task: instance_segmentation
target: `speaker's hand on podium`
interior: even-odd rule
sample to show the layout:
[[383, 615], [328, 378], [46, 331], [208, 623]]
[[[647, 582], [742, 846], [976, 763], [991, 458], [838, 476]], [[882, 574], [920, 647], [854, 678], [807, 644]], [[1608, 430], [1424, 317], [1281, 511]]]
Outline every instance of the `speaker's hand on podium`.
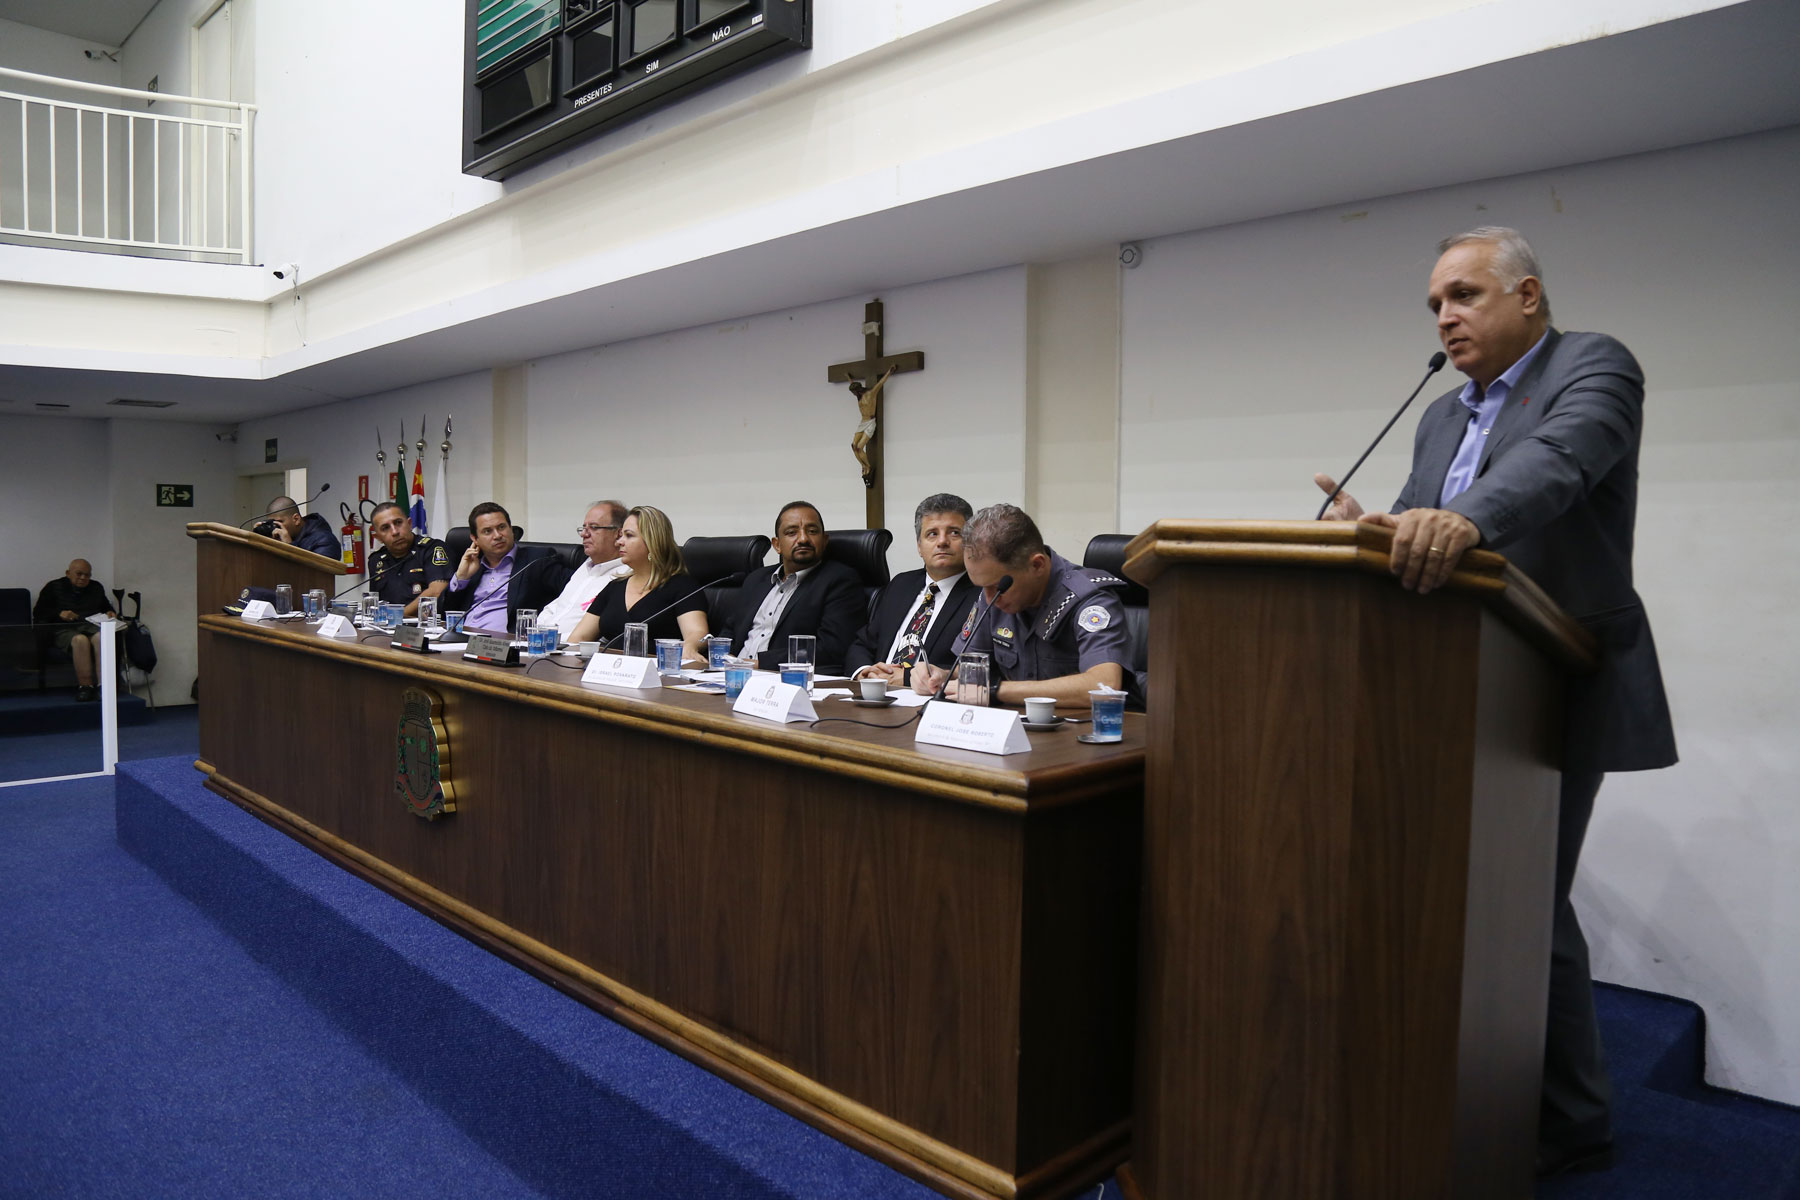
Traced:
[[1466, 551], [1480, 542], [1482, 536], [1474, 523], [1459, 513], [1443, 509], [1415, 508], [1397, 515], [1384, 513], [1368, 514], [1363, 521], [1395, 529], [1390, 555], [1390, 570], [1399, 577], [1402, 587], [1424, 594], [1442, 586], [1451, 576]]
[[[1364, 510], [1354, 497], [1346, 492], [1339, 493], [1326, 510], [1321, 519], [1354, 521], [1363, 517]], [[1337, 488], [1337, 482], [1331, 477], [1322, 473], [1316, 473], [1314, 477], [1315, 484], [1328, 496]]]

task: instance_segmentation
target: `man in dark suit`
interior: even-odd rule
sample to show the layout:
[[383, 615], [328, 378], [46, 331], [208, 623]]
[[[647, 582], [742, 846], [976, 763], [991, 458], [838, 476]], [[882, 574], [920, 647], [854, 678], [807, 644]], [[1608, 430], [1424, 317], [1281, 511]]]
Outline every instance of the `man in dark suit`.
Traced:
[[[1604, 1168], [1612, 1163], [1611, 1092], [1594, 1013], [1587, 947], [1568, 895], [1603, 772], [1660, 768], [1677, 761], [1673, 731], [1649, 623], [1632, 583], [1632, 557], [1643, 398], [1643, 375], [1629, 350], [1607, 335], [1555, 331], [1534, 252], [1515, 230], [1487, 226], [1444, 240], [1427, 295], [1445, 352], [1470, 383], [1437, 399], [1419, 422], [1410, 477], [1391, 513], [1364, 514], [1355, 500], [1341, 494], [1330, 513], [1336, 519], [1362, 519], [1393, 528], [1392, 567], [1404, 586], [1425, 593], [1446, 582], [1466, 549], [1479, 545], [1504, 553], [1596, 637], [1602, 651], [1598, 672], [1569, 680], [1567, 689], [1550, 993], [1539, 1139], [1539, 1174]], [[1315, 482], [1329, 493], [1334, 481], [1319, 475]]]
[[867, 605], [858, 575], [849, 566], [824, 560], [827, 538], [818, 509], [807, 501], [793, 501], [781, 508], [776, 521], [774, 547], [782, 560], [776, 567], [752, 573], [725, 619], [721, 634], [732, 637], [732, 654], [753, 657], [764, 670], [777, 670], [788, 654], [788, 638], [796, 633], [816, 636], [816, 666], [823, 671], [841, 670], [858, 627], [864, 623]]
[[915, 510], [915, 539], [924, 567], [898, 575], [876, 595], [872, 614], [851, 645], [845, 667], [861, 677], [885, 678], [895, 688], [909, 686], [912, 667], [923, 660], [945, 668], [955, 660], [952, 647], [975, 602], [978, 591], [968, 580], [964, 565], [963, 528], [974, 512], [966, 500], [952, 494], [942, 493], [926, 497]]
[[472, 508], [468, 522], [473, 537], [443, 595], [443, 611], [466, 611], [465, 628], [499, 634], [515, 633], [516, 614], [520, 608], [541, 609], [557, 597], [572, 572], [549, 547], [523, 547], [516, 545], [516, 534], [506, 510], [495, 502], [484, 502]]

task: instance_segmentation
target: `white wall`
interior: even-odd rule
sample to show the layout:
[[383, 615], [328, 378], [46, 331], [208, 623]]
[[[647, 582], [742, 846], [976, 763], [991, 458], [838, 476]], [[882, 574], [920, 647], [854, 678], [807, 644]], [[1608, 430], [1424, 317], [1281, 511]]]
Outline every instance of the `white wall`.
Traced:
[[[1319, 499], [1309, 475], [1345, 470], [1416, 381], [1436, 342], [1422, 299], [1437, 236], [1484, 222], [1521, 227], [1539, 249], [1559, 328], [1610, 331], [1634, 350], [1648, 375], [1636, 576], [1657, 636], [1683, 760], [1675, 769], [1611, 777], [1601, 793], [1576, 889], [1599, 977], [1695, 999], [1707, 1009], [1711, 1082], [1794, 1104], [1800, 1096], [1800, 870], [1800, 750], [1793, 735], [1800, 713], [1800, 632], [1790, 601], [1800, 588], [1792, 531], [1800, 521], [1792, 464], [1800, 458], [1800, 245], [1788, 200], [1800, 187], [1800, 129], [1362, 203], [1153, 241], [1139, 270], [1125, 274], [1121, 509], [1127, 530], [1169, 516], [1310, 518]], [[1386, 505], [1404, 480], [1417, 413], [1408, 413], [1351, 488], [1370, 505]]]
[[4, 586], [30, 588], [34, 595], [48, 581], [63, 574], [72, 558], [86, 558], [94, 568], [94, 577], [109, 587], [126, 585], [114, 576], [113, 521], [106, 483], [109, 467], [109, 441], [106, 421], [0, 414], [0, 445], [8, 447], [6, 469], [0, 472], [0, 510], [17, 515], [0, 534], [0, 560], [6, 564]]
[[[231, 520], [234, 478], [233, 447], [216, 436], [229, 427], [115, 417], [106, 423], [112, 453], [108, 492], [114, 535], [113, 554], [116, 578], [106, 577], [108, 585], [142, 593], [142, 619], [152, 632], [159, 660], [153, 676], [155, 702], [160, 706], [190, 704], [190, 689], [198, 674], [195, 581], [195, 543], [186, 534], [186, 524], [196, 520]], [[193, 485], [193, 508], [156, 507], [156, 487], [161, 482]], [[128, 599], [124, 612], [135, 611]]]
[[[385, 472], [396, 469], [395, 447], [404, 424], [409, 488], [422, 416], [426, 425], [425, 487], [428, 508], [435, 490], [446, 415], [454, 422], [447, 488], [452, 524], [461, 524], [472, 504], [488, 498], [492, 488], [492, 389], [490, 372], [482, 372], [240, 424], [233, 474], [250, 475], [305, 466], [310, 492], [329, 482], [331, 490], [309, 510], [321, 513], [336, 527], [340, 525], [340, 501], [357, 509], [358, 476], [370, 475], [370, 496], [385, 499]], [[264, 464], [264, 442], [268, 437], [278, 438], [278, 462]], [[386, 457], [385, 468], [374, 457], [378, 431]]]
[[[861, 359], [863, 304], [872, 296], [860, 296], [563, 355], [528, 365], [528, 504], [534, 531], [572, 529], [589, 501], [608, 496], [665, 509], [680, 537], [768, 532], [782, 503], [804, 497], [819, 505], [828, 527], [859, 528], [865, 524], [864, 490], [849, 441], [860, 417], [847, 388], [825, 382], [829, 363]], [[887, 351], [924, 350], [926, 370], [894, 377], [884, 400], [887, 524], [897, 537], [889, 562], [896, 571], [919, 565], [910, 530], [913, 505], [933, 491], [955, 491], [977, 506], [1023, 498], [1026, 270], [1015, 268], [884, 292]]]

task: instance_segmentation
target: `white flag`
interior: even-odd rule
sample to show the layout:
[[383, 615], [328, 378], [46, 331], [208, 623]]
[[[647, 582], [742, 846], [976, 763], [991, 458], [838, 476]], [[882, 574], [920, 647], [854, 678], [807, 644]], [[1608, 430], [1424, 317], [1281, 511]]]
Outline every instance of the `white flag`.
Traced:
[[440, 456], [440, 461], [429, 518], [429, 525], [440, 539], [446, 535], [450, 527], [445, 475], [447, 468], [447, 456]]

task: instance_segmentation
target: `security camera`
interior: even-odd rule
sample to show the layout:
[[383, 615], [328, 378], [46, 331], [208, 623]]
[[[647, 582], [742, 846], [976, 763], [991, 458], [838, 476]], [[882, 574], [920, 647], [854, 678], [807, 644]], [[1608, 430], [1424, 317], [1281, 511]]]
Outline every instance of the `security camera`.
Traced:
[[289, 262], [281, 264], [273, 268], [271, 272], [275, 280], [290, 287], [297, 286], [300, 278], [300, 271], [297, 264]]

